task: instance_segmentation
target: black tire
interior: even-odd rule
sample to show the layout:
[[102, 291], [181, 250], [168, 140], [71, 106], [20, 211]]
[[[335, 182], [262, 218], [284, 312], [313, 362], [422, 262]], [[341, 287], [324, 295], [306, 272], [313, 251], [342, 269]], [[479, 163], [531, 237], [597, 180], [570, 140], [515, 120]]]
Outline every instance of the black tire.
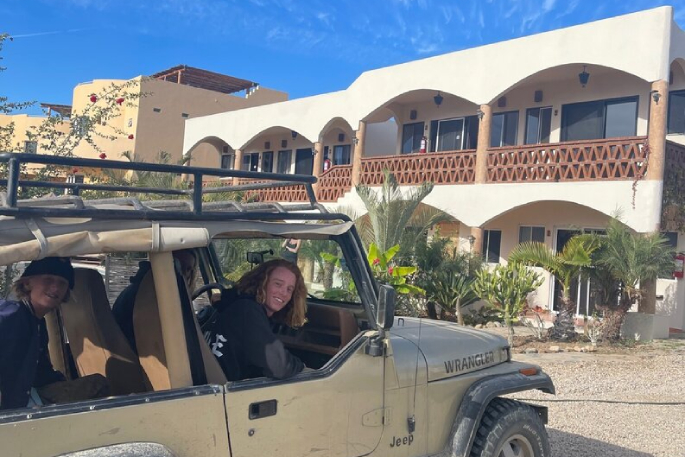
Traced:
[[551, 457], [549, 440], [543, 423], [537, 413], [532, 407], [516, 401], [502, 398], [496, 398], [487, 407], [482, 418], [470, 453], [470, 457]]

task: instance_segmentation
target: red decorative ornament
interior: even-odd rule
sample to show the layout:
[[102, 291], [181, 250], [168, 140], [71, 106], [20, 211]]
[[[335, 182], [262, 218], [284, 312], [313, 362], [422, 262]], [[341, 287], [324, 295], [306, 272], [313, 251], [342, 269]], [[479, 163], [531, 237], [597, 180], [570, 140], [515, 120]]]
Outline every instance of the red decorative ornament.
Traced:
[[391, 275], [392, 275], [394, 270], [393, 267], [389, 267], [388, 270], [388, 274]]
[[133, 138], [134, 140], [134, 136], [133, 134], [129, 134], [128, 137], [128, 139], [132, 140]]
[[107, 156], [104, 152], [100, 154], [99, 153], [99, 158], [102, 159], [106, 159], [107, 157]]
[[378, 265], [380, 262], [381, 261], [377, 258], [373, 260], [373, 265]]
[[97, 96], [95, 94], [91, 94], [90, 97], [90, 101], [93, 103], [97, 102]]
[[75, 174], [79, 172], [79, 169], [76, 167], [75, 167], [72, 169], [72, 173]]
[[119, 105], [123, 105], [121, 104], [126, 100], [122, 97], [116, 99], [116, 103]]

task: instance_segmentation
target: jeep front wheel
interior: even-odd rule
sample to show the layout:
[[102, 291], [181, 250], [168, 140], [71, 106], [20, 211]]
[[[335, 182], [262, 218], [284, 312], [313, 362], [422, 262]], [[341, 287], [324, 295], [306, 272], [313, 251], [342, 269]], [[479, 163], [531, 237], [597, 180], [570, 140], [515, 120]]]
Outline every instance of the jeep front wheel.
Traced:
[[484, 414], [479, 427], [470, 453], [470, 457], [549, 457], [551, 453], [548, 437], [541, 419], [533, 408], [522, 403], [508, 399], [496, 398], [488, 406]]

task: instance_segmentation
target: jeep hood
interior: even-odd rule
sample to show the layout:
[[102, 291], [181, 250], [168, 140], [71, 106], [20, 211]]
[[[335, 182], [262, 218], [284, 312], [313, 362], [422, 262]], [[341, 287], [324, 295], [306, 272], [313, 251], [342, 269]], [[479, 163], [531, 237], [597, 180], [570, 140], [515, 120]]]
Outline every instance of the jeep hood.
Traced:
[[450, 322], [404, 317], [395, 317], [394, 327], [390, 330], [391, 341], [396, 338], [401, 338], [418, 345], [426, 360], [428, 372], [428, 382], [434, 381], [479, 370], [508, 361], [508, 343], [505, 338], [489, 333], [458, 325]]

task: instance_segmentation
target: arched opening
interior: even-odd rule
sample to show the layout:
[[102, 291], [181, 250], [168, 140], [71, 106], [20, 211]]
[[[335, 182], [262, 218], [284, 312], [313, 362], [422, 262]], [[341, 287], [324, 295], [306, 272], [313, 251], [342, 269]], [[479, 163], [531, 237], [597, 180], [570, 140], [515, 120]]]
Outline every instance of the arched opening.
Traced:
[[242, 146], [242, 157], [240, 166], [242, 170], [291, 174], [312, 174], [313, 168], [314, 147], [313, 142], [295, 130], [282, 126], [274, 126], [259, 132]]
[[185, 156], [188, 165], [191, 166], [212, 168], [233, 169], [234, 157], [235, 151], [228, 143], [217, 137], [213, 136], [204, 138], [189, 149]]
[[519, 81], [493, 98], [489, 103], [492, 108], [492, 116], [490, 146], [495, 147], [528, 144], [540, 144], [608, 138], [642, 136], [647, 134], [648, 124], [650, 83], [634, 75], [606, 66], [585, 64], [581, 62], [562, 65], [539, 71]]
[[322, 144], [323, 158], [322, 163], [323, 171], [327, 171], [334, 166], [347, 166], [351, 165], [356, 140], [355, 131], [345, 119], [337, 117], [330, 120], [321, 131], [319, 137]]
[[379, 134], [379, 148], [370, 144], [365, 151], [365, 157], [383, 156], [424, 152], [443, 152], [472, 149], [476, 148], [479, 121], [477, 114], [478, 105], [453, 94], [434, 89], [418, 89], [401, 94], [389, 100], [363, 118], [367, 123], [367, 137], [375, 127]]

